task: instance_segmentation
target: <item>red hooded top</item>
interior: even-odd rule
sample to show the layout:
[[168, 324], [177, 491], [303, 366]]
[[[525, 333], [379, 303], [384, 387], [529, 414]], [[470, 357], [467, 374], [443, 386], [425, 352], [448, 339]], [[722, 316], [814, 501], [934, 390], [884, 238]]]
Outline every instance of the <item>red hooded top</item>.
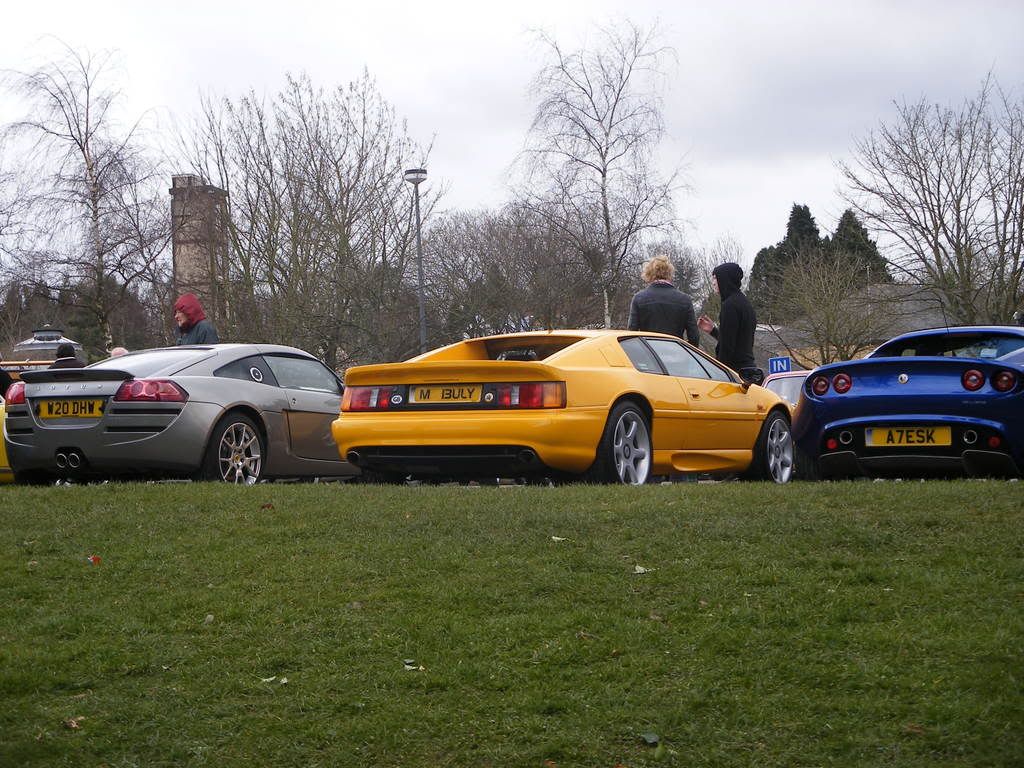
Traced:
[[178, 298], [174, 305], [174, 313], [181, 311], [186, 316], [187, 322], [184, 326], [180, 326], [183, 331], [186, 331], [197, 323], [207, 318], [201, 304], [195, 294], [191, 293], [186, 293]]

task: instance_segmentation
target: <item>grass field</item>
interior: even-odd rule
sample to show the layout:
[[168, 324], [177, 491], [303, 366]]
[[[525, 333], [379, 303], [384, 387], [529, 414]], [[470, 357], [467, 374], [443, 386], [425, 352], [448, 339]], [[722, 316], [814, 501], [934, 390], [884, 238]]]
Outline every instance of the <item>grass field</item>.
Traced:
[[1021, 766], [1024, 751], [1024, 483], [963, 481], [954, 483], [688, 484], [644, 487], [481, 488], [266, 485], [249, 488], [182, 484], [0, 489], [0, 706], [0, 765], [211, 766]]

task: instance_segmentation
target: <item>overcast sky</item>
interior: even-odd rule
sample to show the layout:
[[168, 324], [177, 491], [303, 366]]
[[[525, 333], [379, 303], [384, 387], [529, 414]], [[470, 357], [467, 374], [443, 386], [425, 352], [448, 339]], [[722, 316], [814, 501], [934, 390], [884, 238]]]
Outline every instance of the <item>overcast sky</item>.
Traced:
[[[528, 86], [540, 63], [535, 28], [547, 31], [566, 49], [576, 49], [596, 25], [627, 19], [645, 27], [657, 23], [665, 43], [675, 49], [679, 61], [668, 74], [664, 105], [667, 134], [659, 153], [666, 168], [683, 162], [692, 189], [677, 200], [688, 241], [700, 246], [728, 234], [740, 242], [748, 266], [759, 248], [781, 239], [792, 203], [808, 203], [823, 232], [832, 230], [843, 208], [835, 162], [848, 156], [853, 140], [892, 115], [894, 99], [957, 104], [975, 92], [990, 69], [1004, 86], [1019, 95], [1024, 87], [1024, 0], [877, 2], [680, 2], [637, 0], [539, 0], [403, 3], [187, 0], [160, 3], [47, 1], [6, 3], [0, 34], [0, 68], [29, 69], [53, 56], [56, 37], [77, 49], [118, 51], [127, 114], [152, 109], [164, 121], [171, 114], [184, 121], [197, 109], [199, 91], [235, 96], [251, 88], [271, 95], [281, 86], [286, 72], [307, 72], [319, 86], [346, 84], [367, 68], [417, 141], [435, 143], [428, 167], [431, 184], [446, 184], [446, 208], [497, 206], [507, 199], [506, 170], [521, 148], [535, 105]], [[0, 103], [0, 120], [12, 120], [14, 106], [7, 96]]]

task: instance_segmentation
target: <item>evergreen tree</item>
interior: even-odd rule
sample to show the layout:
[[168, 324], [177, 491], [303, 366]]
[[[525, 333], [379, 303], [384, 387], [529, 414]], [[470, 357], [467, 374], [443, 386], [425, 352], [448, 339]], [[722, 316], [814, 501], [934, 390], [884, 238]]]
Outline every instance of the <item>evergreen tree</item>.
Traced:
[[761, 249], [755, 258], [748, 286], [748, 295], [759, 318], [769, 322], [778, 322], [786, 318], [786, 309], [775, 300], [785, 270], [789, 264], [810, 254], [819, 254], [824, 245], [817, 225], [807, 205], [794, 204], [791, 210], [784, 239], [775, 245]]
[[875, 242], [870, 239], [867, 231], [851, 209], [847, 209], [840, 218], [834, 234], [830, 239], [828, 251], [836, 258], [853, 258], [864, 266], [864, 278], [865, 284], [893, 282], [885, 260], [881, 255]]

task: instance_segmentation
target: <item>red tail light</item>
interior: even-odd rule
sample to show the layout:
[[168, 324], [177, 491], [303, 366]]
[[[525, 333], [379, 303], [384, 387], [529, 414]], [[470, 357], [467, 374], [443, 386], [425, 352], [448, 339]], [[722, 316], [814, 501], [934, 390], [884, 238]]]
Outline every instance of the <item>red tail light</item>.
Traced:
[[991, 380], [993, 388], [1000, 392], [1007, 392], [1011, 390], [1016, 386], [1017, 378], [1015, 372], [1004, 370], [994, 374]]
[[834, 438], [829, 438], [826, 442], [826, 449], [830, 451], [835, 450], [839, 447], [838, 441]]
[[352, 386], [345, 388], [341, 407], [341, 411], [358, 411], [381, 410], [390, 408], [392, 394], [395, 387]]
[[832, 381], [832, 387], [837, 394], [844, 394], [850, 390], [852, 386], [852, 379], [847, 373], [840, 373], [835, 375]]
[[982, 372], [976, 369], [969, 369], [962, 374], [962, 386], [969, 391], [975, 391], [981, 388], [984, 384], [985, 378]]
[[25, 393], [25, 383], [22, 381], [15, 381], [8, 387], [5, 398], [7, 405], [23, 404], [26, 402]]
[[993, 449], [996, 449], [1000, 447], [1002, 443], [1001, 437], [993, 435], [989, 437], [987, 441], [988, 446]]
[[564, 408], [566, 403], [565, 382], [532, 382], [530, 383], [516, 383], [500, 384], [495, 387], [497, 406], [504, 408]]
[[188, 398], [187, 392], [170, 380], [147, 379], [130, 379], [121, 384], [114, 397], [114, 401], [125, 402], [186, 402]]
[[812, 391], [815, 395], [822, 396], [828, 392], [830, 387], [830, 383], [828, 378], [824, 376], [815, 376], [812, 380], [810, 386]]

